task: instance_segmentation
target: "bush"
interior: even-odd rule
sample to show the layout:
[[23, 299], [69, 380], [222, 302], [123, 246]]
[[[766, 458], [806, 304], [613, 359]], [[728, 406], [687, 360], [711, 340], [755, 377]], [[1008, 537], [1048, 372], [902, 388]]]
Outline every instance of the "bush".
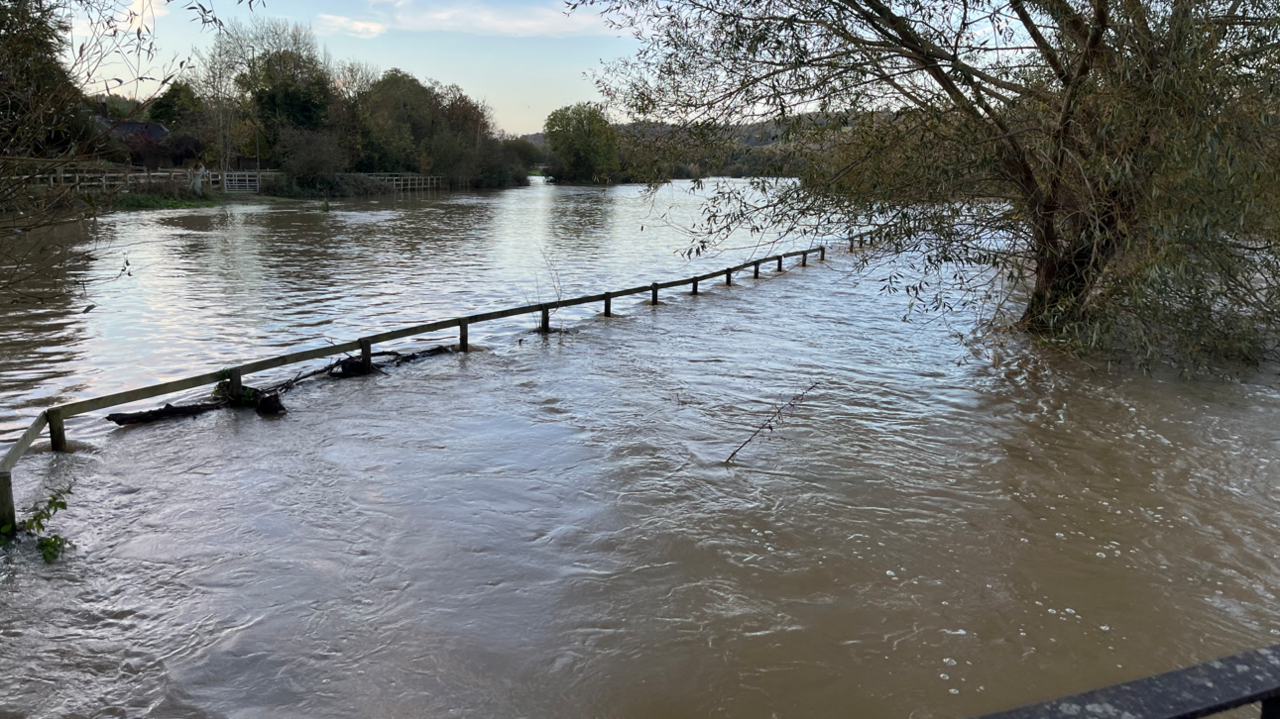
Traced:
[[160, 143], [160, 147], [173, 167], [183, 167], [197, 162], [204, 156], [206, 149], [206, 144], [196, 135], [184, 131], [182, 132], [172, 132]]
[[281, 130], [279, 139], [275, 151], [281, 159], [281, 169], [298, 179], [304, 186], [320, 181], [324, 178], [332, 178], [347, 169], [347, 160], [346, 155], [332, 134], [293, 128], [286, 128]]
[[326, 176], [303, 178], [287, 175], [264, 182], [259, 193], [266, 195], [289, 198], [352, 197], [385, 194], [391, 191], [384, 183], [364, 175], [343, 173]]
[[112, 201], [111, 208], [119, 210], [156, 209], [172, 209], [188, 207], [208, 206], [214, 203], [209, 198], [191, 190], [189, 185], [175, 178], [170, 178], [162, 181], [157, 181], [131, 186], [129, 190], [116, 196]]
[[544, 161], [545, 156], [543, 150], [526, 139], [504, 139], [502, 143], [502, 149], [512, 161], [527, 169], [531, 169]]

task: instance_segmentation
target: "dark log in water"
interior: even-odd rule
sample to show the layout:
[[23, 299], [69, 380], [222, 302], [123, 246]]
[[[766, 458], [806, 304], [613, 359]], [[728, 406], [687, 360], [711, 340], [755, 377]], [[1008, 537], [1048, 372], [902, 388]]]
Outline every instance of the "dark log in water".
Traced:
[[279, 414], [287, 411], [280, 399], [280, 392], [292, 387], [296, 383], [296, 379], [265, 389], [242, 387], [237, 397], [230, 396], [228, 391], [230, 382], [222, 382], [215, 388], [212, 401], [180, 405], [166, 404], [161, 408], [136, 412], [114, 413], [107, 416], [107, 420], [122, 426], [147, 423], [170, 418], [195, 416], [208, 412], [230, 407], [251, 407], [260, 414]]
[[119, 425], [127, 425], [147, 423], [163, 419], [194, 416], [229, 406], [228, 402], [224, 400], [186, 405], [165, 404], [162, 408], [136, 412], [114, 413], [108, 415], [106, 419]]

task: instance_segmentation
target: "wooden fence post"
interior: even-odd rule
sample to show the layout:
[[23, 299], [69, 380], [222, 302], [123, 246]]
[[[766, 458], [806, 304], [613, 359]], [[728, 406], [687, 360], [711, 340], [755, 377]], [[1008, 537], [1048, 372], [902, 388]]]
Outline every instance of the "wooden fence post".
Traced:
[[17, 524], [15, 506], [12, 491], [12, 476], [10, 471], [2, 471], [0, 475], [0, 528], [10, 527], [9, 535], [16, 532]]
[[783, 259], [780, 254], [777, 258], [777, 270], [775, 271], [781, 272], [783, 269]]
[[692, 294], [697, 296], [698, 292], [698, 280], [694, 279], [692, 282]]
[[468, 335], [468, 324], [465, 320], [461, 320], [459, 326], [459, 350], [464, 353], [469, 352]]
[[726, 271], [725, 276], [725, 282], [727, 286], [732, 286], [732, 271]]
[[820, 256], [819, 261], [825, 261], [825, 245], [819, 247]]
[[656, 282], [651, 284], [651, 304], [655, 305], [658, 304], [658, 285]]
[[802, 253], [802, 259], [801, 266], [807, 266], [807, 263], [808, 251], [806, 251]]
[[611, 308], [611, 293], [605, 291], [604, 296], [604, 317], [612, 317]]
[[541, 326], [540, 330], [544, 335], [550, 332], [549, 314], [549, 309], [546, 304], [540, 306], [541, 312]]
[[238, 367], [229, 370], [228, 385], [228, 397], [232, 406], [239, 406], [243, 397], [242, 375], [241, 371]]
[[371, 342], [368, 339], [362, 338], [358, 340], [361, 354], [361, 366], [363, 373], [368, 374], [373, 371]]
[[754, 263], [754, 267], [753, 278], [757, 279], [759, 278], [760, 266], [761, 263], [758, 261]]
[[51, 442], [51, 447], [53, 451], [62, 452], [67, 452], [67, 444], [63, 414], [60, 407], [54, 407], [46, 410], [46, 416], [48, 424]]

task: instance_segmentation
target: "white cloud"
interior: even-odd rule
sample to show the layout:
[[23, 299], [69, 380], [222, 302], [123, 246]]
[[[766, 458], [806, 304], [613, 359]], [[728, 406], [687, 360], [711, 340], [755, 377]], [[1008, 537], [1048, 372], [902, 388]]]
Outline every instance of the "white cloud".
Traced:
[[596, 14], [581, 11], [566, 15], [562, 7], [507, 7], [497, 8], [475, 3], [452, 5], [432, 3], [421, 8], [410, 2], [397, 2], [396, 26], [407, 30], [460, 32], [474, 34], [524, 37], [537, 36], [602, 35], [614, 34]]
[[319, 14], [316, 19], [315, 29], [318, 34], [327, 35], [340, 33], [363, 39], [372, 39], [386, 32], [387, 26], [381, 23], [366, 21], [361, 21], [342, 16]]

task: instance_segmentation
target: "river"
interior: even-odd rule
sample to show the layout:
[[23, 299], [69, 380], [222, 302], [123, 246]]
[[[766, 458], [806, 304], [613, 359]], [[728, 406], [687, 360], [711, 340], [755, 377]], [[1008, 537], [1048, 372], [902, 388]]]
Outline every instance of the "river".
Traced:
[[[1132, 678], [1279, 641], [1280, 394], [1272, 370], [1236, 381], [1194, 380], [1102, 367], [1017, 347], [1004, 360], [973, 354], [958, 338], [970, 320], [903, 322], [904, 300], [853, 274], [854, 260], [834, 250], [826, 262], [665, 296], [654, 308], [643, 295], [616, 301], [612, 319], [589, 307], [557, 312], [550, 336], [533, 333], [534, 316], [471, 328], [472, 354], [435, 356], [366, 378], [306, 383], [283, 397], [290, 413], [274, 419], [239, 410], [121, 430], [92, 414], [67, 423], [77, 453], [31, 452], [14, 471], [21, 506], [71, 485], [70, 507], [50, 527], [77, 543], [61, 562], [44, 566], [30, 542], [5, 554], [0, 569], [0, 717], [783, 717], [960, 718]], [[415, 322], [687, 276], [736, 263], [754, 252], [746, 247], [688, 262], [676, 253], [689, 241], [658, 215], [687, 219], [697, 204], [677, 185], [649, 205], [635, 188], [534, 187], [513, 190], [335, 202], [263, 204], [109, 215], [80, 230], [99, 248], [68, 279], [118, 278], [70, 295], [0, 308], [0, 427], [13, 431], [42, 407]], [[779, 406], [816, 383], [782, 422], [725, 460]], [[449, 332], [405, 347], [456, 342]]]

